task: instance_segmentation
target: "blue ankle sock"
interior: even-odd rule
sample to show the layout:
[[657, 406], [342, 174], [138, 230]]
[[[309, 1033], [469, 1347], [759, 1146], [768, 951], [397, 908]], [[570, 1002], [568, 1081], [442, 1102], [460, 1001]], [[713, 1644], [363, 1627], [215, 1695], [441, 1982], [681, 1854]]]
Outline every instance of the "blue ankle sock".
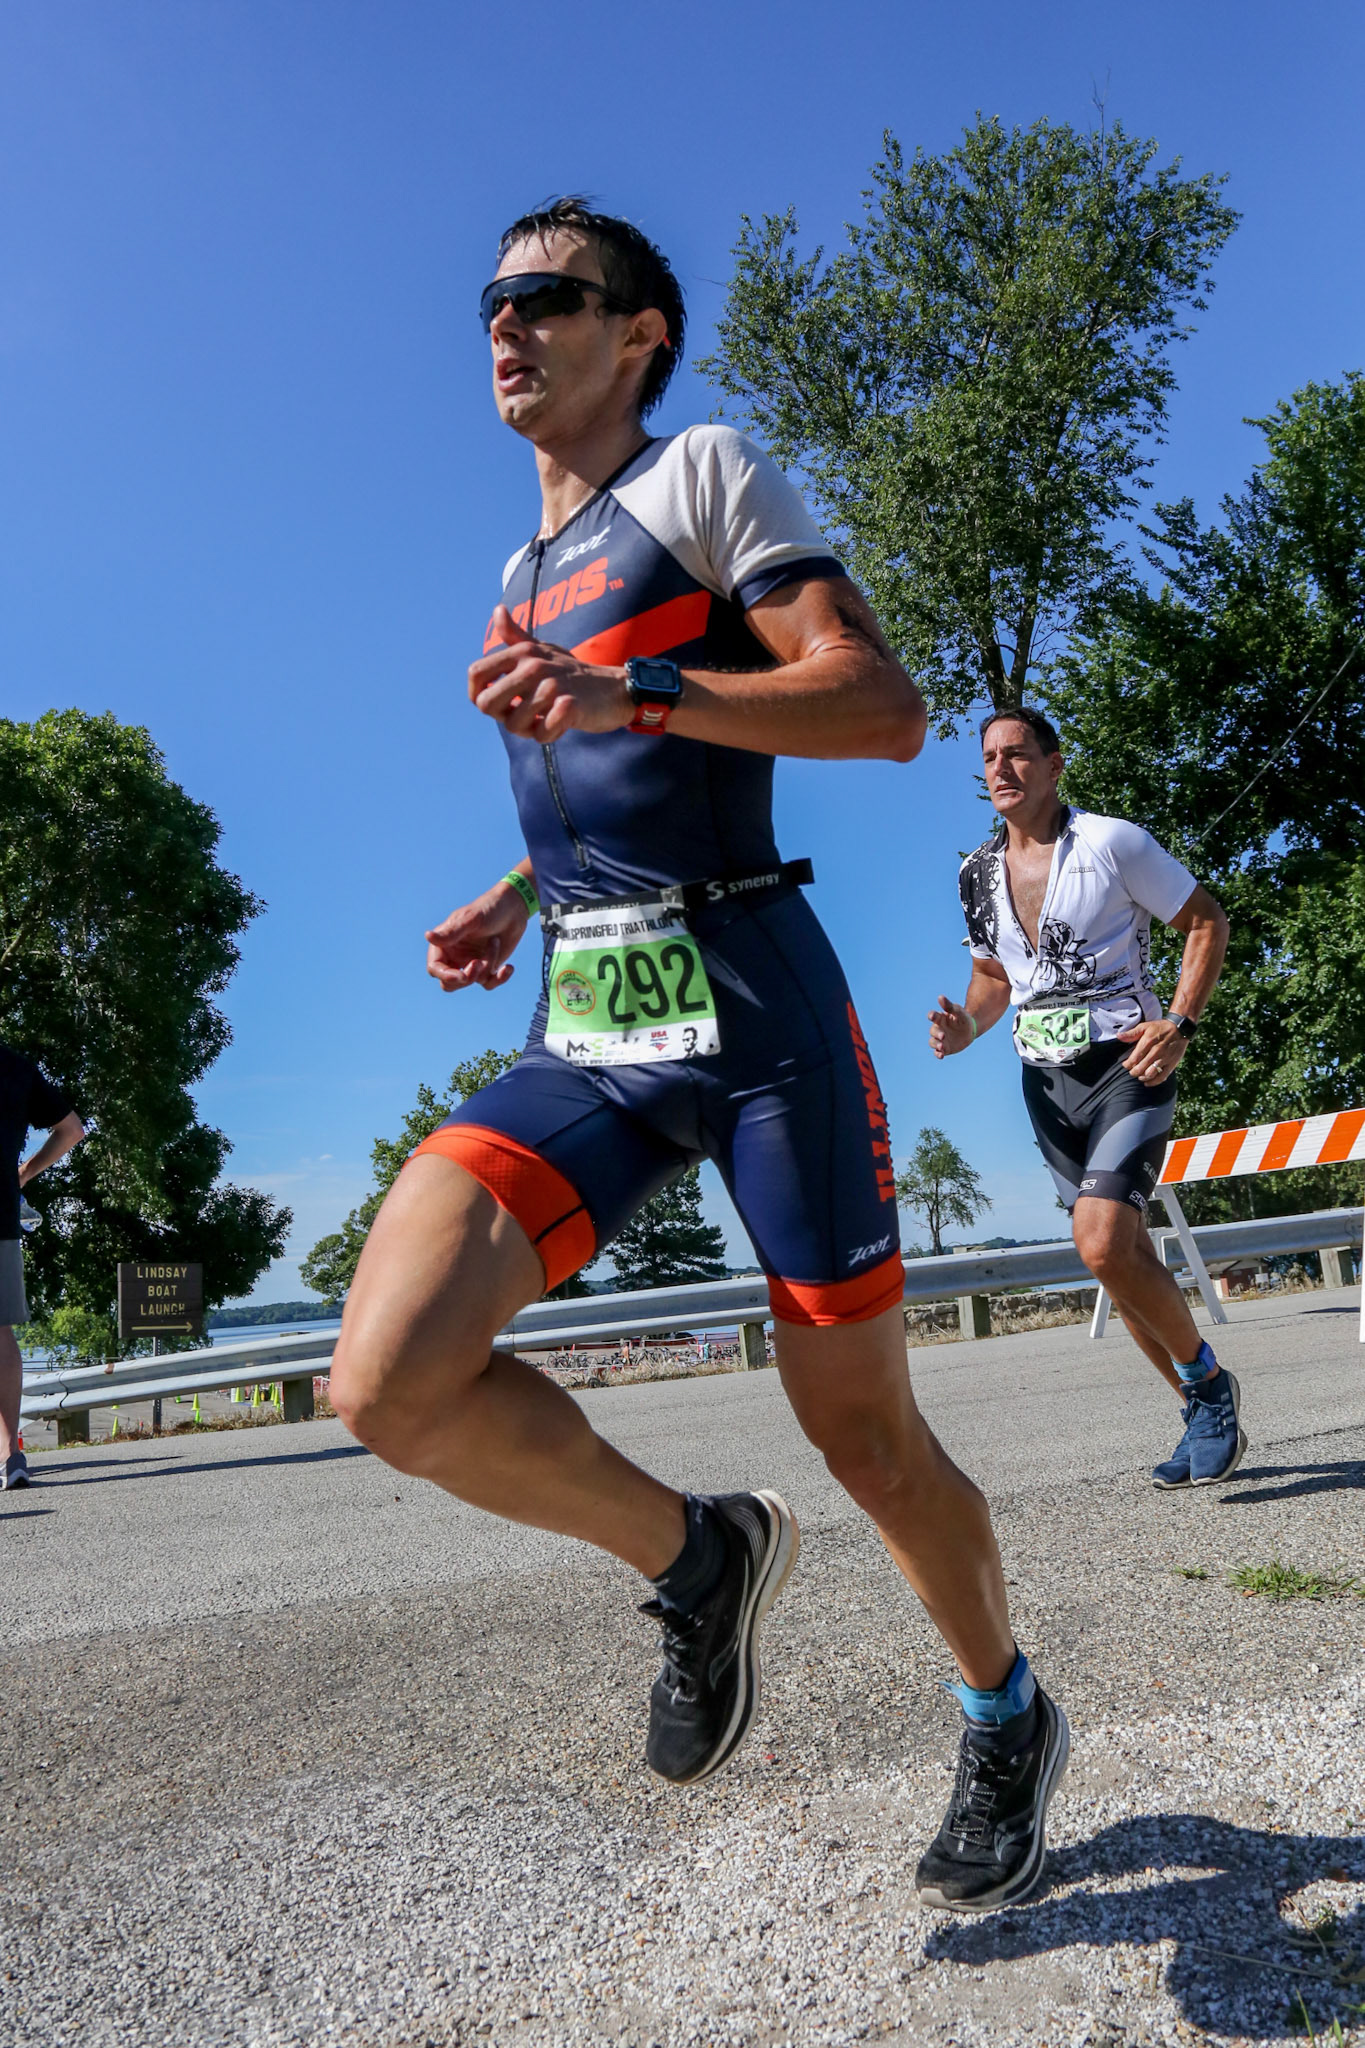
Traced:
[[960, 1681], [947, 1686], [958, 1698], [975, 1739], [982, 1739], [992, 1748], [1001, 1745], [1012, 1748], [1031, 1737], [1037, 1718], [1036, 1683], [1025, 1656], [1020, 1651], [1002, 1686], [992, 1690], [980, 1690]]
[[685, 1499], [686, 1534], [682, 1550], [667, 1570], [652, 1581], [663, 1605], [684, 1613], [692, 1612], [720, 1581], [726, 1562], [726, 1544], [715, 1514], [704, 1499], [688, 1494]]
[[1219, 1369], [1216, 1357], [1207, 1341], [1201, 1341], [1198, 1352], [1193, 1360], [1187, 1364], [1177, 1360], [1172, 1361], [1184, 1387], [1193, 1388]]

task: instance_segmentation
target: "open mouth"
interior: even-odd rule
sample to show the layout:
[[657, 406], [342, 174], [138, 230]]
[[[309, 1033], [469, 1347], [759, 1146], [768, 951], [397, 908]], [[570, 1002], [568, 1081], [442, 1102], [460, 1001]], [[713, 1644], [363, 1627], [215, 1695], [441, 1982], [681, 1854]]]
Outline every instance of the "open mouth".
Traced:
[[495, 364], [495, 380], [499, 391], [512, 392], [529, 387], [534, 375], [533, 365], [511, 356], [498, 359]]

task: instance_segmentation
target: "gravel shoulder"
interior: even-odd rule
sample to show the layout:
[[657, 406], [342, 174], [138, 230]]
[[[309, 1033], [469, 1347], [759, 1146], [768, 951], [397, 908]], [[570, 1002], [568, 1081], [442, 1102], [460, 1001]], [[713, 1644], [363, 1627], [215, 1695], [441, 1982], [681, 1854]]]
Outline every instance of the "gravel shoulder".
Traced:
[[772, 1371], [583, 1394], [596, 1426], [663, 1474], [705, 1487], [778, 1484], [802, 1519], [803, 1558], [766, 1634], [765, 1699], [756, 1734], [720, 1781], [681, 1795], [649, 1777], [639, 1760], [655, 1637], [631, 1574], [560, 1539], [492, 1523], [357, 1451], [333, 1422], [40, 1456], [32, 1492], [4, 1498], [5, 1854], [0, 1886], [8, 2038], [32, 2044], [432, 2044], [814, 2044], [1273, 2042], [1303, 2037], [1300, 1995], [1317, 2034], [1365, 2041], [1365, 1603], [1350, 1595], [1272, 1605], [1230, 1587], [1234, 1567], [1277, 1559], [1336, 1580], [1365, 1577], [1365, 1362], [1353, 1293], [1238, 1306], [1219, 1349], [1241, 1379], [1252, 1450], [1227, 1487], [1161, 1497], [1146, 1478], [1179, 1429], [1174, 1403], [1124, 1338], [1065, 1328], [914, 1352], [911, 1369], [934, 1427], [992, 1497], [1023, 1644], [1072, 1717], [1076, 1753], [1056, 1804], [1048, 1889], [1025, 1908], [971, 1922], [919, 1911], [910, 1886], [917, 1849], [942, 1816], [955, 1737], [946, 1658], [862, 1521], [796, 1433]]

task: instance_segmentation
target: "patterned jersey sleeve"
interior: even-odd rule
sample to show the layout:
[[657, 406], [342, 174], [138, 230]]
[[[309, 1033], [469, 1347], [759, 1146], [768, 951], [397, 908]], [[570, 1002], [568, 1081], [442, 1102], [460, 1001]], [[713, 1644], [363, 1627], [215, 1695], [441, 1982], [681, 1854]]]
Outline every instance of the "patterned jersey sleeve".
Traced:
[[973, 959], [996, 959], [998, 955], [998, 895], [1000, 883], [1001, 856], [993, 840], [987, 841], [962, 862], [959, 872], [959, 891], [967, 927], [969, 951]]

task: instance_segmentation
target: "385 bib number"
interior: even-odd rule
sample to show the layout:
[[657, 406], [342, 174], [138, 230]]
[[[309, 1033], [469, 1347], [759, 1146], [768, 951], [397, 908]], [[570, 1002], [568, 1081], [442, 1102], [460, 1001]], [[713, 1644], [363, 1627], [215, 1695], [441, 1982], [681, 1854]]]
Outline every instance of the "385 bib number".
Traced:
[[698, 949], [680, 911], [654, 900], [559, 911], [549, 971], [549, 1005], [545, 1041], [548, 1050], [577, 1065], [600, 1066], [684, 1059], [715, 1054], [720, 1046], [714, 999]]
[[1081, 1007], [1021, 1010], [1016, 1015], [1014, 1030], [1016, 1045], [1022, 1056], [1036, 1063], [1069, 1064], [1091, 1043], [1089, 1007]]

